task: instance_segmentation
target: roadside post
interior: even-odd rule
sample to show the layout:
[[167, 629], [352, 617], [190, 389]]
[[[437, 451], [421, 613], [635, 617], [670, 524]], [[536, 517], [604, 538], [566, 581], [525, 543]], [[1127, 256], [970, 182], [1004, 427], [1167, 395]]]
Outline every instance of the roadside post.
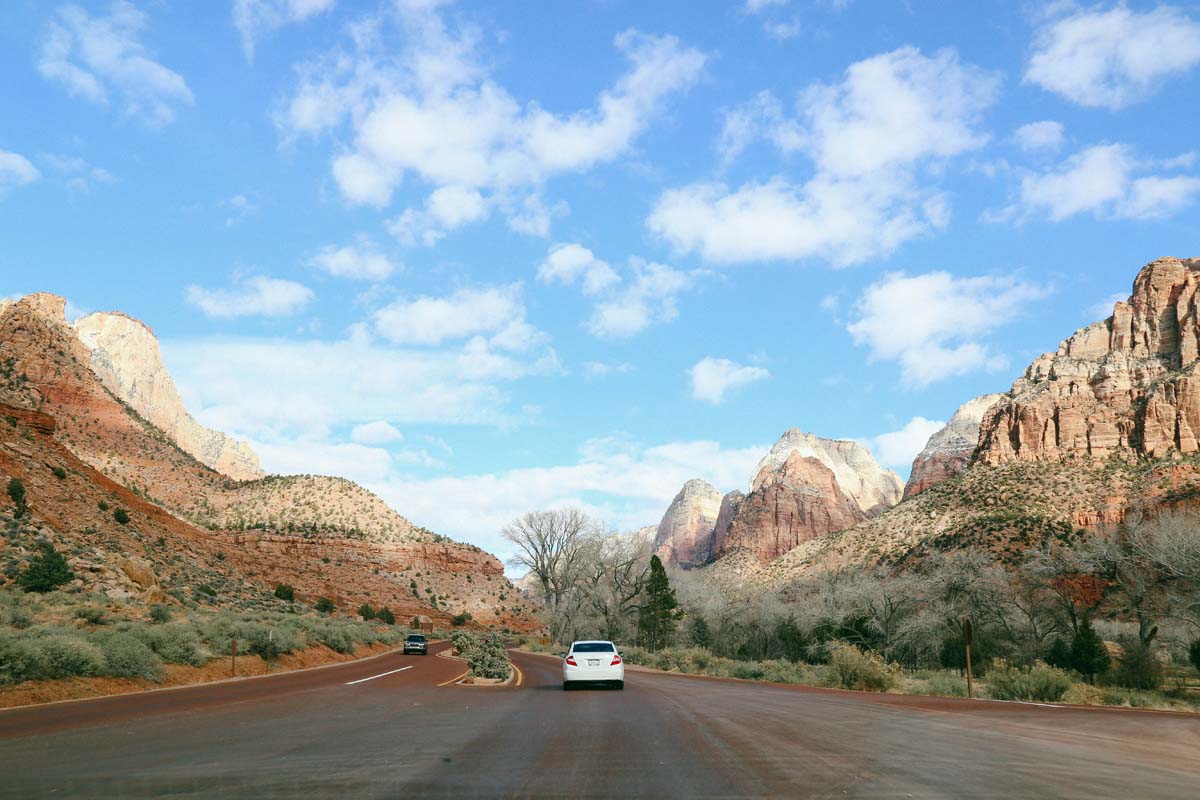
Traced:
[[236, 677], [236, 666], [237, 644], [236, 637], [231, 640], [231, 677]]
[[971, 660], [971, 648], [973, 632], [972, 624], [969, 617], [964, 617], [962, 623], [962, 633], [965, 646], [965, 657], [967, 686], [969, 699], [973, 697], [972, 673]]

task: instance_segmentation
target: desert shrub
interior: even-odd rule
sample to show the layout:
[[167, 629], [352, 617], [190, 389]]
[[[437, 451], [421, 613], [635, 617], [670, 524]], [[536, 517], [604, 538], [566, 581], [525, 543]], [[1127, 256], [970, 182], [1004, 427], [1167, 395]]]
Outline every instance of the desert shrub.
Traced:
[[1064, 703], [1080, 705], [1097, 705], [1103, 703], [1104, 694], [1102, 690], [1092, 685], [1084, 683], [1073, 683], [1059, 700]]
[[152, 648], [132, 633], [120, 632], [105, 638], [102, 643], [105, 674], [118, 677], [141, 678], [159, 682], [163, 675], [162, 661]]
[[1127, 639], [1122, 644], [1122, 652], [1112, 676], [1113, 681], [1119, 686], [1130, 689], [1149, 690], [1158, 688], [1162, 684], [1163, 668], [1152, 648], [1136, 639]]
[[266, 661], [273, 661], [285, 652], [283, 638], [275, 628], [266, 625], [252, 624], [243, 629], [243, 634], [245, 638], [249, 652], [260, 657]]
[[318, 612], [327, 613], [331, 613], [335, 611], [336, 607], [332, 600], [326, 597], [319, 597], [314, 606], [314, 607]]
[[477, 677], [492, 679], [506, 679], [510, 673], [510, 666], [504, 645], [498, 634], [490, 633], [483, 636], [468, 636], [469, 643], [465, 643], [466, 649], [465, 654], [471, 674]]
[[47, 593], [74, 579], [74, 575], [64, 556], [60, 553], [48, 542], [41, 542], [39, 554], [32, 559], [28, 567], [17, 577], [17, 583], [28, 592]]
[[30, 610], [14, 603], [14, 604], [0, 608], [0, 624], [7, 624], [17, 629], [24, 629], [30, 627], [33, 623], [33, 617]]
[[343, 653], [353, 653], [355, 644], [351, 635], [344, 627], [336, 625], [326, 625], [317, 630], [317, 640], [336, 652]]
[[52, 468], [52, 474], [57, 478], [61, 480], [66, 479], [67, 473], [65, 469], [61, 466], [57, 466]]
[[172, 613], [170, 607], [160, 604], [152, 605], [149, 615], [150, 619], [154, 622], [160, 624], [170, 622], [172, 618]]
[[383, 607], [377, 611], [376, 618], [388, 625], [395, 625], [395, 617], [388, 607]]
[[100, 500], [97, 504], [100, 511], [105, 512], [109, 510], [109, 505], [105, 500]]
[[862, 650], [853, 645], [843, 643], [833, 647], [830, 652], [830, 663], [836, 673], [842, 688], [872, 691], [886, 691], [894, 687], [897, 682], [896, 670], [888, 666], [879, 655], [871, 651]]
[[451, 624], [456, 627], [464, 625], [472, 619], [471, 613], [464, 611], [451, 617]]
[[713, 635], [710, 627], [704, 616], [698, 613], [693, 613], [688, 619], [686, 626], [687, 639], [692, 646], [707, 649], [712, 647], [713, 641]]
[[276, 585], [273, 593], [275, 597], [288, 602], [295, 602], [295, 591], [294, 587], [288, 584], [281, 583]]
[[22, 482], [17, 477], [12, 477], [7, 484], [7, 494], [14, 504], [15, 508], [14, 515], [16, 517], [24, 516], [28, 510], [26, 503], [26, 491]]
[[146, 644], [164, 661], [168, 663], [196, 666], [204, 666], [212, 657], [212, 652], [204, 643], [199, 634], [188, 622], [175, 623], [133, 628], [133, 633]]
[[993, 699], [1050, 702], [1057, 702], [1071, 687], [1071, 681], [1068, 675], [1063, 671], [1040, 662], [1030, 667], [1011, 665], [1005, 661], [998, 659], [993, 662], [988, 672], [987, 683], [990, 695]]
[[927, 679], [926, 689], [929, 694], [933, 695], [951, 697], [967, 697], [967, 686], [965, 678], [945, 672], [936, 672]]
[[119, 524], [124, 525], [129, 523], [131, 518], [127, 511], [123, 508], [119, 508], [114, 511], [113, 516], [114, 520]]
[[1109, 669], [1111, 662], [1108, 652], [1101, 637], [1096, 633], [1089, 619], [1085, 617], [1073, 639], [1071, 647], [1071, 666], [1077, 671], [1088, 678], [1089, 682], [1094, 682], [1095, 676], [1103, 674]]
[[363, 620], [370, 620], [376, 618], [376, 610], [368, 603], [363, 603], [359, 608], [358, 612]]
[[97, 625], [102, 625], [107, 623], [106, 609], [100, 606], [94, 605], [86, 605], [75, 609], [74, 614], [75, 618], [84, 620], [90, 624]]
[[81, 637], [63, 634], [30, 639], [23, 643], [36, 651], [32, 661], [40, 664], [43, 673], [28, 676], [34, 678], [63, 678], [79, 676], [92, 676], [101, 674], [105, 668], [106, 657], [99, 647]]
[[1063, 637], [1056, 637], [1045, 655], [1044, 661], [1051, 666], [1064, 670], [1069, 670], [1073, 668], [1074, 664], [1070, 645]]
[[752, 680], [760, 680], [764, 678], [766, 671], [761, 662], [747, 661], [745, 662], [738, 662], [733, 666], [731, 677]]
[[1191, 643], [1188, 653], [1189, 655], [1189, 659], [1197, 671], [1200, 671], [1200, 638]]

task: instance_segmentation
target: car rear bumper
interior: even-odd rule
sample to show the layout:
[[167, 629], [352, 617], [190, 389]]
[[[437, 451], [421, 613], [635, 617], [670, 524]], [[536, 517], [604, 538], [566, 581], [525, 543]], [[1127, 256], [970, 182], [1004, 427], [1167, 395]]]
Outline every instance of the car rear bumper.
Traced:
[[624, 681], [624, 670], [623, 665], [594, 667], [588, 667], [563, 665], [563, 680], [567, 682], [593, 682]]

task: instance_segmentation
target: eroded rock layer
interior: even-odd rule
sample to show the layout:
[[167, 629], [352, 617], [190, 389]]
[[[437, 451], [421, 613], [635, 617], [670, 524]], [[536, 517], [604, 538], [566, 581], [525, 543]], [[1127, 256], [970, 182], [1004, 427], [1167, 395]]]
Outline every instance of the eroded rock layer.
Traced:
[[986, 394], [971, 400], [959, 407], [946, 426], [932, 435], [923, 449], [914, 461], [909, 479], [904, 490], [904, 498], [909, 498], [962, 472], [969, 466], [978, 442], [980, 425], [987, 410], [1003, 396], [999, 394]]

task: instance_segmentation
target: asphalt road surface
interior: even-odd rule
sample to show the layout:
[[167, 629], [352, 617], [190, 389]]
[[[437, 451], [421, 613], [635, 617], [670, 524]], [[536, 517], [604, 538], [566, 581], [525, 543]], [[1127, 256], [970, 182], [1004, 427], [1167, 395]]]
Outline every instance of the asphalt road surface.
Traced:
[[438, 686], [463, 672], [462, 663], [442, 658], [390, 654], [359, 662], [259, 679], [0, 712], [0, 797], [392, 798], [409, 797], [806, 797], [1200, 798], [1200, 716], [848, 693], [628, 671], [625, 690], [561, 691], [558, 659], [514, 653], [522, 684], [506, 688]]

